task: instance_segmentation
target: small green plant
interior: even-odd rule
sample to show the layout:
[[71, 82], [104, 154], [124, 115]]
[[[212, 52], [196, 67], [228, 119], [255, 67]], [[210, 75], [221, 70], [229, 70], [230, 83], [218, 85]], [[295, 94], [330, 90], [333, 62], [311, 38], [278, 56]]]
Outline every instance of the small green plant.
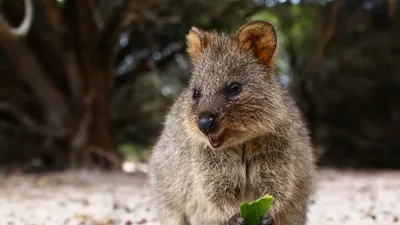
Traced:
[[250, 204], [246, 202], [243, 202], [240, 207], [240, 216], [245, 220], [248, 225], [259, 225], [260, 222], [262, 218], [268, 211], [274, 199], [271, 195], [265, 195], [265, 196], [258, 199], [250, 203]]

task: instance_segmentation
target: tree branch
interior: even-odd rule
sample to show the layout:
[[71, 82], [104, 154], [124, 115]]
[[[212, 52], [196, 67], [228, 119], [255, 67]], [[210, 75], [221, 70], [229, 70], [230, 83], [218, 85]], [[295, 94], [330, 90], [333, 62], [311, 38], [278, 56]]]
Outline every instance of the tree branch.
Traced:
[[317, 48], [316, 55], [316, 62], [319, 63], [323, 58], [324, 52], [327, 45], [331, 39], [334, 33], [336, 25], [339, 9], [339, 4], [340, 0], [335, 0], [333, 3], [331, 15], [330, 16], [328, 25], [322, 40], [319, 44]]
[[63, 61], [64, 65], [69, 88], [72, 94], [74, 103], [80, 107], [79, 100], [83, 98], [83, 83], [81, 71], [79, 70], [79, 66], [77, 63], [76, 51], [73, 47], [71, 40], [64, 37], [67, 35], [68, 29], [64, 20], [62, 17], [62, 13], [58, 4], [56, 0], [42, 0], [44, 11], [48, 22], [52, 28], [52, 32], [56, 35], [51, 40], [57, 40], [56, 46], [61, 52], [61, 60]]
[[136, 19], [138, 18], [138, 15], [128, 9], [127, 0], [122, 5], [114, 9], [108, 21], [107, 21], [104, 29], [100, 36], [99, 44], [99, 48], [112, 60], [114, 51], [115, 47], [118, 42], [119, 35], [121, 34], [124, 29]]
[[[340, 0], [336, 0], [335, 2], [334, 0], [332, 7], [331, 12], [327, 26], [327, 29], [323, 33], [323, 29], [317, 30], [316, 33], [317, 36], [323, 36], [319, 38], [316, 39], [321, 39], [321, 41], [317, 44], [316, 51], [314, 55], [314, 57], [310, 57], [310, 58], [300, 70], [302, 71], [303, 76], [302, 80], [307, 78], [303, 77], [308, 75], [315, 65], [321, 64], [320, 63], [323, 59], [324, 54], [326, 47], [331, 39], [334, 33], [336, 27], [337, 19], [339, 12], [340, 5], [339, 4]], [[319, 14], [322, 16], [316, 18], [316, 22], [323, 23], [323, 14]]]
[[104, 158], [110, 162], [111, 162], [113, 167], [119, 168], [122, 163], [117, 156], [112, 153], [113, 152], [95, 145], [90, 145], [86, 147], [86, 151], [87, 150], [91, 152]]
[[0, 47], [5, 51], [6, 55], [12, 59], [18, 72], [21, 77], [30, 87], [35, 96], [37, 97], [47, 113], [47, 119], [49, 124], [50, 124], [58, 129], [64, 129], [70, 119], [69, 111], [64, 98], [57, 89], [46, 76], [35, 56], [26, 45], [25, 42], [17, 39], [1, 38], [0, 41]]
[[[24, 2], [24, 8], [25, 14], [24, 12], [24, 17], [21, 23], [18, 27], [12, 27], [2, 15], [0, 12], [0, 34], [3, 29], [10, 35], [13, 37], [23, 37], [27, 35], [28, 34], [31, 27], [34, 15], [32, 0], [23, 0]], [[0, 1], [0, 7], [2, 2], [3, 1]]]
[[64, 35], [67, 30], [62, 17], [61, 14], [60, 8], [56, 0], [42, 0], [43, 7], [46, 14], [47, 20], [50, 25], [51, 26], [53, 31], [55, 31], [58, 36], [60, 36]]
[[15, 106], [9, 103], [5, 102], [1, 103], [0, 104], [0, 110], [6, 111], [10, 113], [11, 113], [11, 115], [15, 117], [30, 131], [34, 133], [48, 137], [63, 137], [67, 136], [68, 132], [67, 129], [50, 129], [46, 126], [40, 125], [33, 120], [29, 115], [19, 109]]
[[388, 11], [387, 15], [388, 19], [394, 19], [395, 17], [396, 10], [397, 6], [397, 1], [395, 0], [387, 0], [388, 2]]

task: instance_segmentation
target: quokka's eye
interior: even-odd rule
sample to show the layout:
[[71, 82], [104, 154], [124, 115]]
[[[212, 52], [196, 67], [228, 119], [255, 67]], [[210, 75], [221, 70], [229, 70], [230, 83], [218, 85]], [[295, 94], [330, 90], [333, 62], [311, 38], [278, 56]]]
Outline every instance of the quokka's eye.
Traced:
[[199, 90], [195, 89], [194, 88], [192, 98], [196, 100], [200, 98], [200, 94]]
[[231, 95], [236, 95], [240, 93], [242, 89], [241, 85], [237, 83], [231, 83], [233, 84], [229, 85], [228, 90], [228, 94]]

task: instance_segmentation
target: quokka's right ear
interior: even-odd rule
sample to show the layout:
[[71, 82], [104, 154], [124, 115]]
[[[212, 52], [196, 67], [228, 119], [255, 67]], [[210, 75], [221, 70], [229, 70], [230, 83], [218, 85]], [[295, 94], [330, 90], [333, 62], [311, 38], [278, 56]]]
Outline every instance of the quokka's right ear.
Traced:
[[204, 52], [204, 50], [209, 44], [212, 38], [212, 33], [203, 31], [199, 29], [196, 27], [192, 27], [186, 36], [187, 50], [188, 54], [192, 61], [196, 61]]
[[266, 65], [271, 66], [275, 64], [274, 56], [276, 51], [277, 45], [277, 36], [276, 31], [274, 27], [271, 23], [264, 21], [253, 21], [246, 24], [239, 28], [235, 35], [235, 38], [241, 48], [247, 51], [263, 61]]

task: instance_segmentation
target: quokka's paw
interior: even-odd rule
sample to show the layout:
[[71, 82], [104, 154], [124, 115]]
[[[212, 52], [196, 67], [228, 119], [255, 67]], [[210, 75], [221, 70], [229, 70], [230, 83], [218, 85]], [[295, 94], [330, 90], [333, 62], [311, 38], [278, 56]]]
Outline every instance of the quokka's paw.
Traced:
[[273, 217], [269, 214], [268, 214], [266, 215], [262, 218], [262, 219], [260, 223], [260, 225], [275, 225], [275, 221]]
[[[240, 218], [240, 213], [237, 213], [230, 218], [228, 222], [228, 225], [247, 225], [245, 220], [241, 217]], [[274, 218], [269, 214], [266, 214], [262, 219], [260, 223], [260, 225], [276, 225], [275, 222]]]
[[229, 225], [247, 225], [245, 221], [241, 216], [240, 218], [240, 213], [238, 213], [234, 215], [229, 219], [228, 224]]

